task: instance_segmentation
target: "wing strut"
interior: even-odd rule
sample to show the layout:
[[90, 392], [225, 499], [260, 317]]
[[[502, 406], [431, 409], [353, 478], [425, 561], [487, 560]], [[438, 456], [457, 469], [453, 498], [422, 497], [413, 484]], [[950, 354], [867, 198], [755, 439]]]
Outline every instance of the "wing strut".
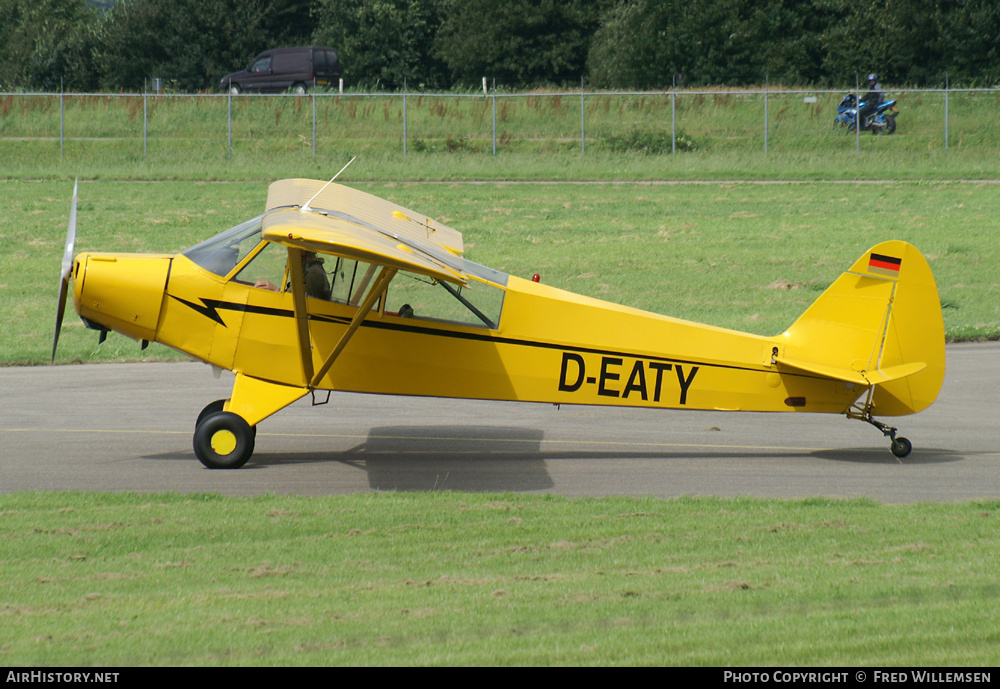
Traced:
[[321, 380], [329, 371], [335, 361], [371, 310], [377, 300], [384, 292], [387, 285], [396, 273], [398, 269], [388, 266], [383, 266], [380, 272], [375, 285], [369, 292], [364, 301], [359, 307], [357, 313], [341, 338], [320, 369], [313, 377], [309, 385], [310, 389], [315, 389]]
[[293, 297], [294, 311], [298, 337], [298, 341], [303, 370], [303, 378], [307, 383], [313, 379], [313, 364], [311, 350], [311, 337], [309, 332], [303, 269], [302, 262], [302, 250], [294, 248], [289, 248], [289, 263], [288, 261]]

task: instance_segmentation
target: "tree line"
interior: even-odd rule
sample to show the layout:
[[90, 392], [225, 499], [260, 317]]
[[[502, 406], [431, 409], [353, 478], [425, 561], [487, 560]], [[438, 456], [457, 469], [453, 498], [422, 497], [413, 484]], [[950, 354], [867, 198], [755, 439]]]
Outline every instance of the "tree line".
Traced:
[[142, 91], [151, 77], [162, 77], [170, 89], [185, 92], [217, 89], [223, 75], [244, 68], [257, 53], [270, 48], [297, 45], [325, 45], [338, 51], [348, 86], [366, 88], [428, 90], [468, 89], [481, 83], [482, 76], [510, 90], [586, 84], [588, 88], [625, 89], [776, 84], [838, 88], [874, 71], [882, 82], [900, 86], [992, 86], [1000, 81], [1000, 4], [993, 0], [0, 0], [0, 90]]

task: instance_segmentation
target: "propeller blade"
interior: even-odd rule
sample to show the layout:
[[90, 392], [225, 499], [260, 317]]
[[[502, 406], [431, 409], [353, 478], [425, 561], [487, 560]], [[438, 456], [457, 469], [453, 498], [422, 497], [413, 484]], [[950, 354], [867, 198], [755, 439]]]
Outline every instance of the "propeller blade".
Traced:
[[68, 228], [60, 275], [60, 286], [57, 310], [55, 331], [51, 361], [54, 362], [68, 294], [70, 273], [72, 268], [75, 241], [77, 218], [78, 192], [78, 179], [75, 183]]
[[62, 324], [64, 311], [67, 298], [69, 280], [68, 279], [61, 281], [58, 302], [56, 323], [54, 339], [52, 351], [51, 363], [54, 363], [55, 356]]
[[69, 276], [72, 265], [76, 231], [77, 219], [78, 191], [78, 180], [75, 182], [66, 241], [62, 262], [62, 279], [66, 279]]

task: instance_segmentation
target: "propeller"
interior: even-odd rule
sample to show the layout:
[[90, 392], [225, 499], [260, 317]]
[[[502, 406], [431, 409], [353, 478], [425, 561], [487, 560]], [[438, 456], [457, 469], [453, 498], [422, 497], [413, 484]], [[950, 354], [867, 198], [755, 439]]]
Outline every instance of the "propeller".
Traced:
[[52, 353], [52, 362], [54, 362], [55, 355], [59, 337], [69, 288], [69, 280], [72, 267], [75, 241], [77, 214], [78, 190], [78, 179], [75, 182], [67, 235], [62, 262], [55, 332]]

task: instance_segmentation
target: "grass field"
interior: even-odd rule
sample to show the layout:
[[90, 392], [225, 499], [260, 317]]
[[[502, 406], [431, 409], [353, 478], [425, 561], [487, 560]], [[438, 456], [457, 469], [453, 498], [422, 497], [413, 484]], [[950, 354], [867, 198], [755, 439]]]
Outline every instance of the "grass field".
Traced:
[[0, 496], [0, 620], [0, 659], [10, 666], [263, 665], [599, 665], [832, 666], [997, 665], [1000, 639], [995, 622], [1000, 609], [995, 563], [1000, 502], [886, 506], [863, 500], [578, 499], [512, 494], [390, 493], [314, 498], [63, 493]]

